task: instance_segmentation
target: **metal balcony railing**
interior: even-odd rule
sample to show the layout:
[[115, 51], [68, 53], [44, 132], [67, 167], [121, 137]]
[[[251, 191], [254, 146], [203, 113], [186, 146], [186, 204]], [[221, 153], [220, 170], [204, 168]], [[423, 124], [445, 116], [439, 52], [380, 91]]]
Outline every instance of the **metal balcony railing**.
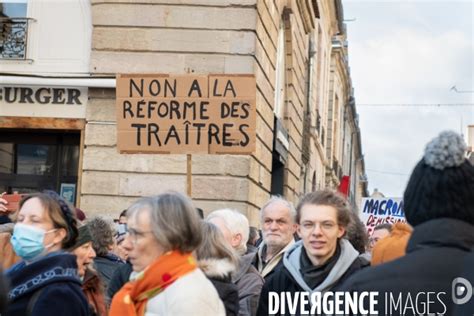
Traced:
[[0, 59], [17, 60], [27, 60], [27, 45], [29, 23], [34, 19], [28, 18], [2, 17], [0, 20]]

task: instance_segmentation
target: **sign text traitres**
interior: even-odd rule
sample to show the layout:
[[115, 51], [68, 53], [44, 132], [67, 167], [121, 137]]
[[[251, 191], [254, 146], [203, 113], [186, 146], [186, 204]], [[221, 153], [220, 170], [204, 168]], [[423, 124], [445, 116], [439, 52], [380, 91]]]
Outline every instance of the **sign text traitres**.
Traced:
[[117, 75], [117, 147], [120, 152], [133, 153], [156, 153], [185, 154], [198, 153], [223, 154], [250, 154], [255, 150], [256, 100], [256, 83], [254, 75], [183, 75], [179, 76], [144, 74]]

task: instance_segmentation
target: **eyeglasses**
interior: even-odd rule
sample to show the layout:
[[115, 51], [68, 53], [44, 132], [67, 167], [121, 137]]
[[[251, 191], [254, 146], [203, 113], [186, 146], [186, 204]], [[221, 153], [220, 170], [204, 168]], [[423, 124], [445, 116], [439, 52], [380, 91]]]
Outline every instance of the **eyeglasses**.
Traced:
[[337, 225], [333, 222], [326, 221], [321, 223], [317, 222], [304, 221], [300, 226], [300, 230], [305, 233], [309, 233], [314, 231], [314, 230], [319, 224], [319, 228], [323, 231], [327, 231], [332, 229]]
[[146, 234], [153, 233], [152, 231], [140, 231], [129, 227], [127, 234], [125, 235], [130, 237], [132, 242], [135, 244], [139, 241], [138, 240], [143, 238]]

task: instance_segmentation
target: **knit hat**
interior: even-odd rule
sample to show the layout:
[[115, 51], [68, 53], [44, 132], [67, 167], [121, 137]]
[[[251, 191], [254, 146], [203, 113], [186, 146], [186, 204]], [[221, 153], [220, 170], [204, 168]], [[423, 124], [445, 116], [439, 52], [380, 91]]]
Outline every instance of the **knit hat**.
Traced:
[[85, 214], [80, 208], [75, 207], [75, 212], [76, 218], [80, 221], [84, 221], [86, 219], [86, 215]]
[[89, 229], [88, 225], [84, 225], [78, 228], [79, 234], [75, 244], [74, 245], [71, 249], [72, 250], [73, 250], [83, 245], [88, 242], [92, 241], [92, 236]]
[[466, 146], [461, 136], [451, 131], [445, 131], [428, 143], [423, 157], [414, 168], [404, 193], [404, 209], [407, 220], [411, 225], [415, 226], [432, 219], [441, 218], [452, 218], [464, 221], [474, 225], [474, 167], [466, 158]]
[[392, 226], [392, 230], [390, 235], [378, 241], [375, 245], [373, 249], [372, 254], [371, 264], [372, 266], [384, 263], [393, 260], [402, 256], [405, 254], [407, 245], [410, 237], [413, 230], [407, 223], [397, 222]]

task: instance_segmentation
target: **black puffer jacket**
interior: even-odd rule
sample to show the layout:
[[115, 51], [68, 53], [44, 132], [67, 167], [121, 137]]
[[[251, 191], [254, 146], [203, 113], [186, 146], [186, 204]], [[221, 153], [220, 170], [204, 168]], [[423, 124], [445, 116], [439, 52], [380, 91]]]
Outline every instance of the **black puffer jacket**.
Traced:
[[[406, 255], [396, 260], [377, 266], [366, 269], [355, 275], [342, 285], [341, 290], [348, 291], [379, 291], [377, 309], [379, 315], [392, 314], [402, 314], [409, 315], [429, 313], [447, 315], [453, 315], [454, 304], [452, 297], [452, 286], [454, 279], [462, 275], [466, 259], [474, 245], [474, 226], [456, 219], [441, 218], [428, 221], [416, 226], [407, 246]], [[395, 306], [390, 304], [391, 299], [397, 302], [400, 296], [402, 307], [395, 308]], [[415, 309], [407, 308], [402, 306], [409, 305], [412, 300]], [[428, 293], [435, 293], [428, 297]]]
[[231, 274], [235, 272], [236, 268], [229, 260], [223, 259], [206, 259], [204, 260], [199, 260], [199, 266], [204, 273], [214, 286], [218, 293], [220, 298], [224, 304], [227, 316], [235, 316], [239, 314], [239, 298], [238, 287], [231, 282]]
[[[462, 272], [461, 277], [466, 279], [473, 287], [474, 285], [474, 251], [470, 251], [472, 252], [467, 256], [465, 261], [463, 273]], [[471, 299], [466, 298], [467, 301], [463, 304], [458, 304], [460, 305], [455, 306], [453, 316], [460, 316], [469, 315], [474, 313], [474, 295], [469, 298]]]
[[126, 262], [126, 263], [118, 267], [113, 274], [106, 292], [106, 299], [107, 305], [110, 305], [113, 297], [123, 286], [125, 284], [130, 281], [130, 276], [133, 270], [132, 266], [130, 262]]
[[109, 284], [115, 271], [125, 263], [124, 261], [117, 256], [111, 253], [109, 253], [104, 256], [97, 256], [94, 260], [94, 264], [95, 268], [98, 273], [100, 278], [103, 283], [106, 290], [108, 290]]

